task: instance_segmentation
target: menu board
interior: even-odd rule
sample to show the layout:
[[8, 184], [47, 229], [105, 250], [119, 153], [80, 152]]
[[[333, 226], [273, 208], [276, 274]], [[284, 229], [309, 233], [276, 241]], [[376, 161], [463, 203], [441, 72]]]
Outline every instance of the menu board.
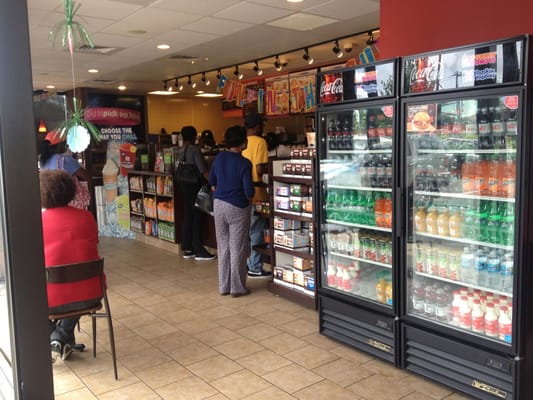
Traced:
[[289, 81], [288, 74], [276, 77], [265, 79], [265, 92], [266, 96], [265, 107], [265, 113], [268, 115], [283, 115], [289, 113]]
[[289, 74], [290, 94], [290, 113], [305, 113], [314, 112], [316, 108], [316, 70], [309, 70], [296, 73]]

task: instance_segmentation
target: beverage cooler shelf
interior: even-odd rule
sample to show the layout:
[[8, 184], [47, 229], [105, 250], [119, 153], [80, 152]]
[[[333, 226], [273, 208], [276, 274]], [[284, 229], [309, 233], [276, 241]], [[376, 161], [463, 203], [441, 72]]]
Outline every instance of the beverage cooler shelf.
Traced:
[[392, 149], [367, 150], [364, 149], [357, 149], [353, 150], [328, 150], [328, 154], [390, 154], [392, 151]]
[[274, 249], [291, 255], [297, 257], [304, 259], [313, 261], [314, 259], [314, 255], [308, 251], [309, 247], [308, 246], [303, 248], [292, 248], [275, 244]]
[[417, 152], [421, 154], [515, 154], [517, 149], [459, 149], [447, 148], [445, 149], [417, 149]]
[[334, 184], [328, 184], [327, 187], [329, 189], [333, 189], [354, 190], [366, 191], [381, 192], [385, 192], [392, 193], [392, 188], [367, 187], [365, 186], [346, 186]]
[[[448, 192], [432, 191], [415, 191], [414, 194], [418, 196], [426, 196], [454, 198], [460, 199], [481, 200], [494, 201], [514, 203], [516, 198], [512, 197], [506, 197], [486, 196], [477, 194], [457, 193]], [[377, 188], [372, 190], [378, 190]]]
[[428, 273], [422, 272], [415, 272], [416, 275], [427, 278], [444, 282], [450, 283], [455, 285], [459, 285], [487, 292], [490, 292], [494, 294], [501, 295], [511, 298], [513, 297], [512, 293], [499, 290], [488, 287], [482, 286], [477, 285], [451, 279], [442, 277]]
[[514, 247], [505, 245], [491, 243], [471, 240], [466, 238], [460, 237], [452, 237], [432, 234], [426, 233], [416, 232], [415, 235], [417, 236], [443, 240], [450, 241], [464, 245], [472, 245], [479, 246], [488, 247], [510, 251], [514, 251]]
[[329, 254], [333, 256], [337, 256], [343, 258], [361, 262], [374, 265], [379, 266], [390, 269], [392, 269], [392, 265], [384, 263], [377, 261], [367, 259], [341, 253], [330, 251]]
[[292, 211], [278, 210], [278, 209], [274, 211], [274, 216], [278, 216], [284, 218], [289, 218], [298, 220], [303, 221], [312, 222], [313, 220], [313, 215], [310, 213], [305, 213]]
[[386, 232], [392, 232], [392, 228], [381, 227], [372, 225], [368, 225], [353, 223], [341, 221], [327, 219], [326, 221], [327, 223], [339, 225], [344, 226], [360, 228], [371, 230]]
[[281, 176], [274, 176], [273, 179], [279, 182], [290, 183], [297, 183], [308, 184], [312, 183], [313, 179], [313, 177], [312, 176], [292, 175], [285, 175]]

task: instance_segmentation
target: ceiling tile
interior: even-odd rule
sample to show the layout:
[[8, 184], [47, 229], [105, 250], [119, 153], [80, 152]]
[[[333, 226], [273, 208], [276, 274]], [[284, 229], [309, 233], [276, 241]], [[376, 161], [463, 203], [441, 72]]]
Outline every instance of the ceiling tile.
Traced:
[[85, 16], [110, 19], [113, 20], [119, 20], [128, 16], [141, 9], [143, 5], [133, 4], [127, 4], [123, 2], [104, 0], [93, 0], [89, 1], [84, 1], [80, 7], [76, 15], [79, 16]]
[[250, 27], [253, 25], [248, 23], [231, 21], [223, 19], [217, 18], [208, 17], [200, 19], [200, 20], [182, 27], [182, 29], [200, 32], [209, 33], [217, 35], [225, 35], [233, 33]]
[[286, 9], [277, 8], [250, 3], [242, 2], [217, 13], [213, 16], [220, 18], [253, 23], [260, 24], [291, 14], [293, 12]]
[[334, 18], [342, 20], [349, 19], [354, 17], [361, 16], [374, 12], [379, 11], [379, 4], [373, 1], [367, 0], [335, 0], [327, 2], [326, 4], [311, 7], [306, 9], [306, 12], [326, 17]]
[[297, 13], [268, 23], [268, 25], [289, 29], [301, 31], [305, 31], [314, 29], [318, 27], [330, 24], [338, 21], [339, 20], [303, 13]]
[[192, 1], [188, 0], [159, 0], [153, 7], [164, 9], [178, 11], [184, 11], [188, 13], [201, 15], [204, 16], [210, 16], [219, 11], [239, 3], [244, 3], [244, 1], [238, 0], [196, 0]]

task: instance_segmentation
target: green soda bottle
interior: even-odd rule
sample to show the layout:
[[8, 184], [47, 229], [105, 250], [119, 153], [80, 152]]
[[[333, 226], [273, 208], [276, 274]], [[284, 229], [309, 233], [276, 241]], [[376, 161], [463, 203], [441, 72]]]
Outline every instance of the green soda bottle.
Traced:
[[503, 206], [505, 207], [503, 213], [501, 220], [501, 233], [500, 244], [509, 246], [514, 244], [514, 204], [509, 203]]
[[494, 244], [501, 244], [501, 216], [499, 208], [497, 201], [492, 201], [488, 217], [487, 228], [488, 236], [487, 241]]

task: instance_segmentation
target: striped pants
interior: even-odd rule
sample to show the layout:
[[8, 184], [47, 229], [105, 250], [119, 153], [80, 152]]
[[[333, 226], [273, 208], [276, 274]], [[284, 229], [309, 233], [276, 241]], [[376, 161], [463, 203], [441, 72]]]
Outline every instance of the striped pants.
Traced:
[[246, 290], [245, 286], [247, 271], [246, 260], [250, 253], [249, 229], [250, 225], [250, 206], [244, 208], [240, 208], [221, 200], [214, 199], [214, 213], [218, 255], [219, 293], [223, 294], [230, 293], [234, 294], [239, 293], [244, 293]]

